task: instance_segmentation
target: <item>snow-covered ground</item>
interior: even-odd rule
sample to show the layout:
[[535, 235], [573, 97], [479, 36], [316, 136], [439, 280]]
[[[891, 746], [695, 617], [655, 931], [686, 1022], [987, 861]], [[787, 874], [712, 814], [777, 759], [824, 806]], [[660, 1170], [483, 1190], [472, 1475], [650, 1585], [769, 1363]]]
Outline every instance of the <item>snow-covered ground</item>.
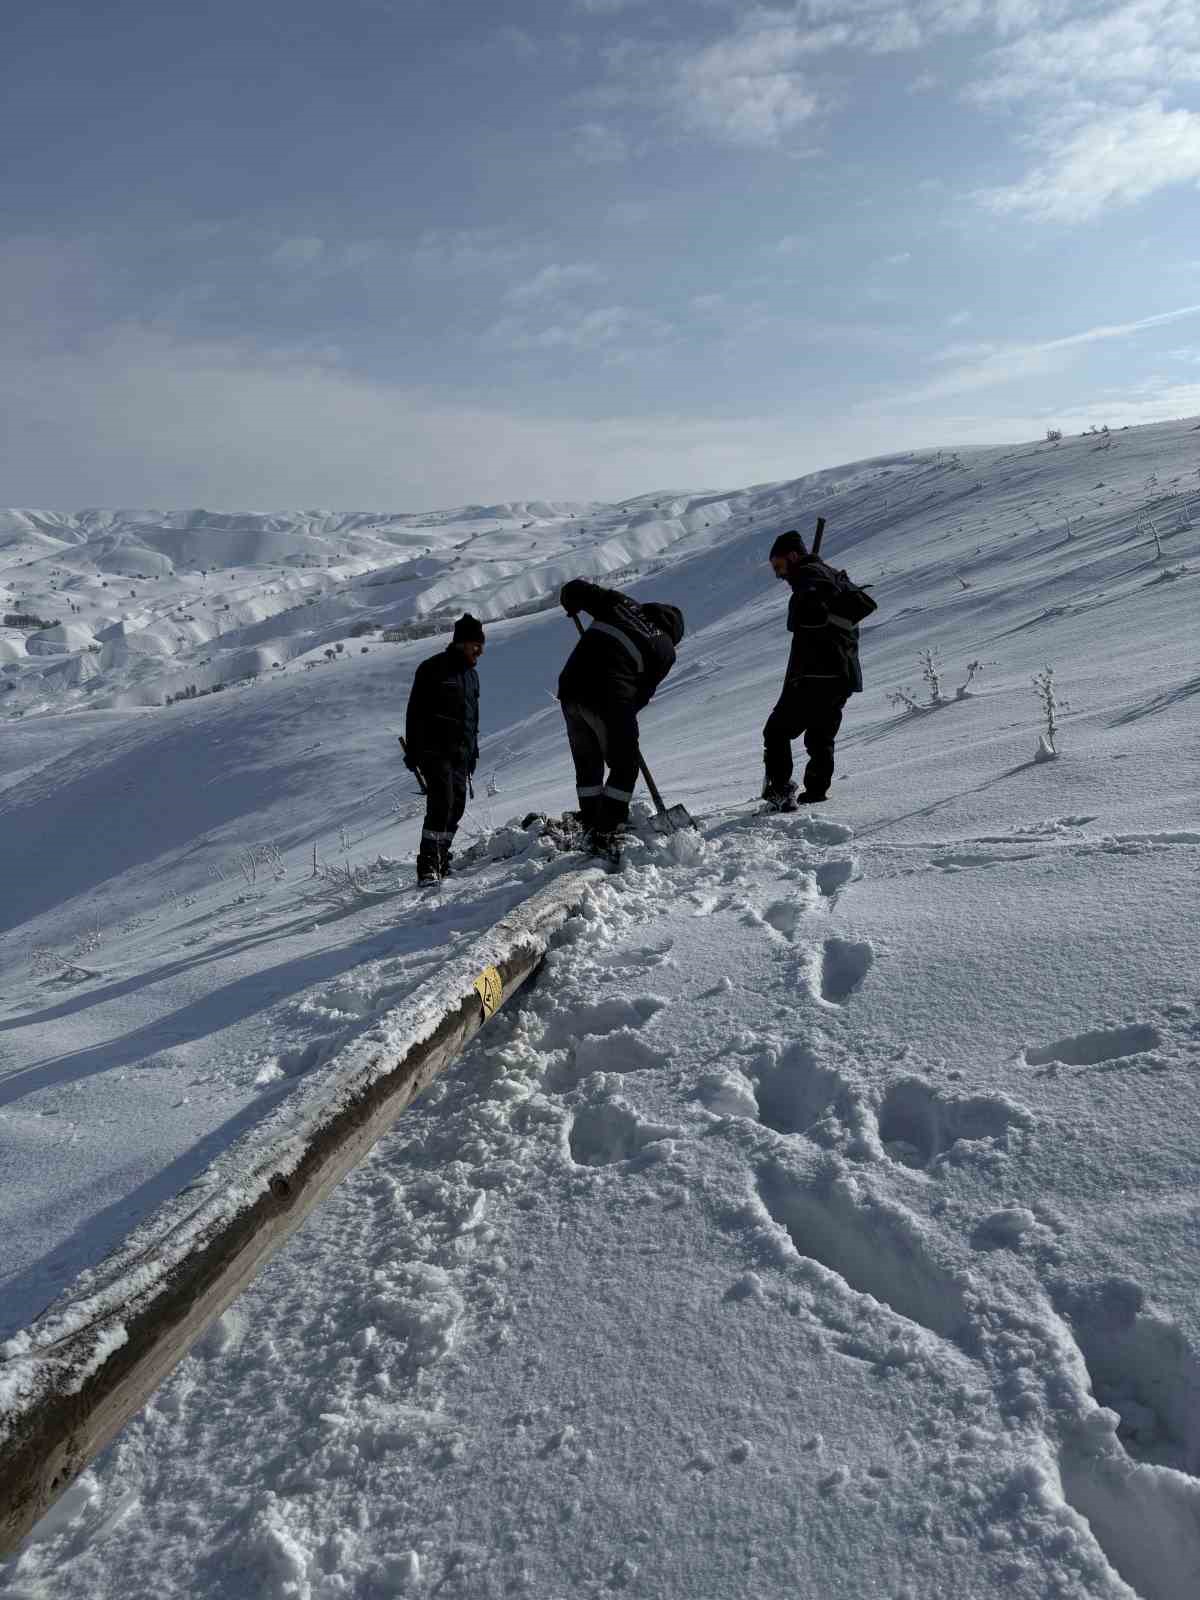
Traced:
[[[638, 840], [569, 926], [537, 984], [502, 1013], [277, 1258], [0, 1573], [0, 1594], [19, 1596], [603, 1596], [1064, 1596], [1191, 1600], [1200, 1589], [1198, 767], [1198, 427], [1189, 422], [987, 451], [896, 456], [739, 492], [649, 495], [621, 506], [519, 504], [415, 515], [6, 514], [0, 580], [4, 611], [38, 618], [0, 633], [0, 818], [7, 867], [0, 916], [0, 1335], [11, 1335], [243, 1133], [337, 1070], [337, 1055], [559, 865], [503, 823], [571, 800], [569, 759], [551, 690], [574, 633], [548, 601], [566, 575], [591, 573], [683, 607], [690, 627], [676, 669], [642, 722], [647, 756], [663, 791], [700, 816], [698, 835]], [[764, 559], [775, 532], [828, 517], [827, 555], [874, 588], [881, 609], [862, 631], [866, 692], [849, 704], [831, 805], [793, 818], [757, 815], [760, 733], [786, 660], [785, 600]], [[407, 890], [421, 809], [394, 744], [413, 667], [440, 639], [380, 637], [438, 625], [466, 604], [488, 619], [479, 792], [466, 820], [478, 860], [433, 896]], [[1049, 664], [1062, 700], [1057, 759], [1035, 760], [1044, 726], [1031, 678]], [[928, 649], [943, 698], [933, 705], [917, 654]], [[161, 705], [185, 686], [225, 690]]]

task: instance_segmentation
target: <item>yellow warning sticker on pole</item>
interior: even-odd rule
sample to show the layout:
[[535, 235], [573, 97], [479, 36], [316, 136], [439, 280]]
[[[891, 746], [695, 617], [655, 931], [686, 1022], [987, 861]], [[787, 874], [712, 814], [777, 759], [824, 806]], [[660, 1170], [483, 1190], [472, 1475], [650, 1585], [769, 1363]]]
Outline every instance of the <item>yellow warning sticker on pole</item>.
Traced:
[[499, 971], [493, 966], [488, 966], [475, 981], [473, 987], [479, 995], [483, 1008], [485, 1020], [491, 1016], [500, 1004], [503, 997], [503, 982]]

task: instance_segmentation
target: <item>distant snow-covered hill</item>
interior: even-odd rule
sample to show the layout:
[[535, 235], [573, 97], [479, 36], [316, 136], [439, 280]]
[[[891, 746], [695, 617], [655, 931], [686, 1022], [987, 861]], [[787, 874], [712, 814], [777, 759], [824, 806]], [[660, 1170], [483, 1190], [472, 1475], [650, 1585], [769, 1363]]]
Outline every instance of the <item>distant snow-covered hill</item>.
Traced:
[[[0, 662], [8, 668], [0, 715], [35, 714], [87, 705], [111, 709], [162, 705], [184, 688], [210, 689], [297, 661], [351, 634], [451, 616], [467, 605], [491, 619], [555, 591], [566, 577], [579, 573], [603, 575], [665, 552], [699, 530], [727, 520], [732, 502], [679, 494], [640, 498], [622, 505], [534, 500], [420, 513], [299, 511], [274, 514], [88, 510], [73, 516], [34, 510], [0, 512], [0, 599], [9, 615], [29, 619], [0, 633]], [[62, 657], [100, 656], [100, 660], [68, 668]]]

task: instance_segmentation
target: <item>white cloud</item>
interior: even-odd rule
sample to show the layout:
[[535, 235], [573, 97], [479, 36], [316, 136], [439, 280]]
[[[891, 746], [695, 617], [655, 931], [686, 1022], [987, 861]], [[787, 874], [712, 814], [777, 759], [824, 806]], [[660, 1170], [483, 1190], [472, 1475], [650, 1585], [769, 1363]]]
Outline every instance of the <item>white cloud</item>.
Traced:
[[513, 24], [504, 24], [497, 29], [497, 38], [502, 45], [522, 60], [529, 61], [537, 58], [540, 53], [540, 47], [536, 38], [525, 29]]
[[576, 128], [573, 141], [575, 156], [584, 163], [596, 165], [622, 162], [627, 159], [629, 152], [627, 139], [621, 131], [605, 124], [594, 121], [582, 124]]
[[908, 9], [898, 8], [887, 12], [876, 18], [871, 26], [860, 26], [856, 31], [857, 41], [873, 53], [879, 54], [904, 52], [918, 48], [923, 41], [923, 33], [918, 21]]
[[[740, 360], [745, 360], [748, 340], [769, 338], [776, 353], [785, 344], [798, 347], [835, 346], [843, 353], [852, 348], [869, 350], [876, 358], [882, 351], [899, 351], [906, 357], [912, 357], [912, 337], [875, 323], [844, 320], [830, 321], [798, 313], [775, 311], [769, 301], [752, 299], [743, 291], [734, 295], [712, 292], [692, 296], [687, 305], [695, 319], [690, 330], [693, 336], [716, 337]], [[754, 279], [756, 285], [766, 280]]]
[[1200, 314], [1200, 304], [1177, 308], [1171, 311], [1155, 314], [1130, 322], [1118, 324], [1103, 324], [1077, 334], [1066, 336], [1051, 342], [1052, 348], [1068, 347], [1127, 337], [1152, 327], [1165, 325]]
[[997, 32], [1003, 35], [1011, 35], [1028, 32], [1047, 20], [1062, 14], [1063, 0], [1003, 0], [993, 0], [990, 19]]
[[552, 263], [544, 267], [531, 278], [509, 290], [505, 297], [508, 302], [517, 305], [529, 305], [559, 298], [577, 289], [602, 284], [606, 281], [605, 274], [598, 268], [588, 263], [571, 263], [564, 265]]
[[912, 405], [969, 393], [1063, 370], [1069, 365], [1072, 353], [1094, 343], [1129, 338], [1145, 330], [1200, 315], [1200, 305], [1190, 305], [1125, 323], [1099, 325], [1081, 332], [1037, 343], [1003, 344], [983, 341], [953, 344], [935, 353], [929, 360], [950, 367], [946, 374], [892, 396], [892, 403]]
[[1101, 0], [1053, 5], [1036, 0], [1008, 0], [991, 15], [993, 27], [1016, 37], [987, 56], [984, 69], [964, 90], [964, 98], [978, 105], [1027, 103], [1029, 123], [1022, 142], [1034, 152], [1033, 165], [1020, 181], [981, 192], [976, 198], [994, 212], [1060, 223], [1082, 223], [1112, 208], [1132, 204], [1168, 186], [1200, 179], [1200, 115], [1168, 99], [1174, 86], [1193, 86], [1200, 77], [1200, 6], [1191, 0]]
[[[935, 440], [960, 445], [1040, 438], [1049, 424], [1075, 434], [1105, 423], [1115, 430], [1200, 414], [1200, 384], [1153, 380], [1131, 387], [1093, 393], [1089, 388], [1087, 399], [1063, 399], [1049, 403], [1034, 401], [1021, 412], [979, 414], [944, 412], [939, 416], [927, 413], [919, 422], [924, 443]], [[901, 413], [889, 415], [883, 407], [873, 407], [872, 414], [898, 442], [912, 433], [912, 420]]]
[[301, 269], [310, 265], [319, 260], [325, 249], [325, 243], [323, 239], [313, 236], [298, 236], [283, 240], [271, 253], [272, 262], [286, 269]]
[[[598, 92], [594, 104], [628, 102], [663, 105], [663, 83], [666, 113], [683, 131], [738, 146], [767, 149], [784, 147], [797, 129], [840, 101], [835, 79], [827, 85], [814, 76], [820, 59], [838, 51], [871, 55], [911, 53], [941, 38], [985, 30], [1002, 38], [1040, 33], [1042, 41], [1032, 53], [1042, 60], [1054, 59], [1064, 9], [1081, 0], [800, 0], [790, 9], [766, 5], [729, 7], [740, 14], [737, 25], [720, 37], [686, 48], [660, 46], [648, 39], [628, 36], [607, 45], [603, 53], [614, 80], [607, 102]], [[968, 92], [981, 99], [1003, 93], [1002, 83], [1020, 76], [1024, 36], [994, 53], [989, 73]], [[1194, 0], [1128, 0], [1124, 8], [1183, 18]], [[918, 94], [936, 87], [942, 79], [928, 69], [909, 80], [909, 91]], [[1087, 0], [1087, 17], [1078, 23], [1078, 37], [1086, 38], [1096, 0]], [[709, 0], [708, 11], [723, 10], [722, 0]], [[1065, 51], [1075, 36], [1062, 27]], [[1185, 23], [1172, 21], [1172, 27], [1181, 33]]]
[[517, 317], [502, 317], [483, 336], [484, 347], [526, 352], [562, 350], [577, 352], [600, 352], [610, 354], [622, 349], [632, 349], [662, 341], [673, 331], [666, 322], [635, 309], [619, 305], [611, 305], [559, 317], [552, 323], [536, 328]]
[[[993, 51], [964, 97], [978, 104], [1032, 100], [1025, 141], [1036, 154], [1030, 171], [1018, 182], [986, 191], [977, 197], [992, 211], [1074, 223], [1199, 175], [1200, 114], [1165, 100], [1171, 84], [1192, 85], [1200, 78], [1200, 7], [1195, 0], [965, 0], [801, 0], [794, 11], [759, 9], [749, 12], [734, 31], [686, 54], [657, 59], [658, 76], [674, 79], [668, 101], [672, 117], [688, 131], [745, 147], [778, 148], [833, 102], [833, 93], [812, 76], [815, 60], [831, 51], [911, 52], [936, 37], [985, 31], [1008, 42]], [[628, 40], [611, 62], [633, 76], [646, 53]], [[928, 70], [909, 82], [910, 93], [931, 89], [939, 80]], [[1110, 91], [1108, 106], [1096, 102], [1099, 89]]]
[[611, 226], [628, 228], [635, 227], [649, 220], [653, 213], [651, 207], [644, 202], [618, 201], [610, 205], [605, 214], [605, 221]]
[[685, 127], [735, 145], [770, 148], [781, 144], [788, 134], [815, 115], [820, 101], [801, 75], [800, 64], [806, 54], [805, 34], [793, 24], [782, 20], [754, 21], [736, 33], [690, 54], [678, 62], [672, 100], [674, 112]]
[[439, 276], [495, 272], [515, 266], [528, 256], [533, 247], [530, 240], [506, 225], [459, 229], [428, 229], [422, 232], [414, 246], [407, 252], [406, 259], [413, 268], [430, 275]]
[[1009, 100], [1045, 93], [1052, 85], [1075, 94], [1124, 84], [1155, 91], [1172, 82], [1193, 83], [1200, 75], [1200, 10], [1192, 0], [1131, 0], [1105, 9], [1089, 7], [1083, 14], [1053, 19], [1056, 25], [1024, 27], [1015, 41], [992, 54], [986, 74], [969, 87], [968, 96], [978, 101]]
[[909, 262], [913, 259], [911, 252], [899, 252], [887, 256], [883, 258], [883, 264], [887, 266], [898, 266]]
[[[729, 488], [789, 477], [832, 463], [920, 445], [1040, 437], [1048, 423], [1075, 429], [1095, 420], [1116, 425], [1200, 412], [1200, 384], [1149, 382], [1115, 393], [1089, 393], [1087, 404], [1040, 409], [1034, 394], [1020, 414], [912, 413], [877, 399], [854, 410], [841, 406], [827, 420], [771, 406], [757, 416], [695, 416], [663, 408], [645, 415], [577, 419], [549, 414], [521, 414], [360, 377], [315, 358], [221, 343], [204, 344], [125, 325], [82, 349], [17, 353], [0, 363], [0, 434], [11, 454], [3, 469], [12, 500], [70, 510], [82, 505], [147, 504], [266, 510], [295, 505], [329, 505], [347, 509], [411, 509], [534, 496], [618, 499], [669, 482]], [[1123, 329], [1092, 329], [1072, 340], [1114, 337]]]
[[1167, 110], [1159, 101], [1153, 101], [1131, 108], [1117, 108], [1095, 114], [1062, 136], [1061, 142], [1018, 183], [981, 192], [977, 198], [995, 213], [1025, 215], [1038, 221], [1074, 223], [1090, 220], [1112, 205], [1129, 205], [1173, 184], [1200, 181], [1200, 114], [1181, 109]]
[[574, 419], [548, 414], [519, 414], [364, 379], [314, 360], [265, 355], [230, 343], [200, 344], [126, 325], [88, 350], [0, 363], [0, 433], [13, 451], [5, 480], [14, 502], [72, 509], [82, 505], [145, 504], [267, 510], [296, 505], [327, 505], [350, 509], [414, 509], [539, 495], [576, 498], [629, 496], [668, 481], [730, 487], [791, 475], [890, 444], [868, 421], [851, 437], [838, 422], [803, 424], [773, 408], [762, 415], [722, 419], [661, 410], [644, 416]]

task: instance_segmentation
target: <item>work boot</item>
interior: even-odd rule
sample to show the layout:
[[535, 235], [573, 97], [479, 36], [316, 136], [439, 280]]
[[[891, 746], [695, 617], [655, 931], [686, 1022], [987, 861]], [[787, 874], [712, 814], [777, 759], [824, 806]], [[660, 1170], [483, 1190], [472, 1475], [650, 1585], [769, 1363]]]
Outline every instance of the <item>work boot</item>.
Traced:
[[792, 807], [782, 809], [794, 809], [798, 806], [825, 802], [828, 796], [823, 793], [813, 793], [806, 790], [795, 795]]
[[779, 812], [794, 812], [797, 807], [796, 785], [790, 782], [781, 786], [775, 786], [768, 780], [764, 785], [761, 797], [772, 810]]
[[448, 846], [440, 846], [438, 854], [438, 860], [439, 876], [444, 878], [450, 874], [453, 857], [453, 853]]
[[587, 831], [584, 836], [585, 847], [589, 854], [614, 866], [619, 865], [621, 852], [621, 837], [615, 830], [601, 830], [593, 828]]
[[439, 852], [436, 846], [423, 845], [418, 854], [416, 862], [417, 882], [419, 886], [440, 882], [442, 875]]

